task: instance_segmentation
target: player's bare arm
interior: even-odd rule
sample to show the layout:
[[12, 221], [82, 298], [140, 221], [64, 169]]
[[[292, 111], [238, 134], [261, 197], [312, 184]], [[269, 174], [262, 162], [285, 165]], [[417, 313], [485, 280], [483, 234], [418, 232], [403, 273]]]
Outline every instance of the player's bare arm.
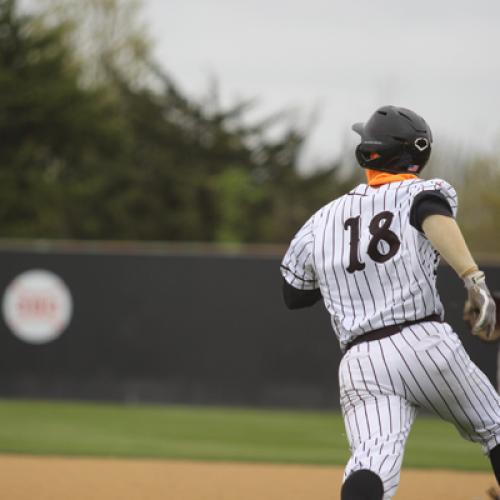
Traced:
[[422, 224], [423, 231], [434, 247], [459, 276], [463, 278], [467, 275], [478, 270], [478, 267], [468, 248], [457, 222], [453, 218], [440, 215], [431, 215], [424, 220]]
[[424, 220], [422, 227], [425, 234], [434, 247], [446, 261], [464, 281], [465, 286], [468, 291], [468, 299], [465, 310], [466, 318], [470, 321], [473, 334], [486, 341], [494, 341], [500, 339], [500, 329], [495, 330], [496, 316], [496, 307], [495, 302], [487, 286], [484, 274], [478, 267], [470, 252], [459, 227], [454, 219], [441, 215], [431, 215]]

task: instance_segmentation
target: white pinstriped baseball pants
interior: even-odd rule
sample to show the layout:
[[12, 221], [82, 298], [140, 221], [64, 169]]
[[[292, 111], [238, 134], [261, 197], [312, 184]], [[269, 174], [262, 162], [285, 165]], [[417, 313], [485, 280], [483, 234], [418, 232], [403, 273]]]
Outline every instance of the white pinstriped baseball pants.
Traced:
[[339, 367], [340, 397], [345, 426], [351, 451], [351, 457], [346, 467], [344, 478], [355, 470], [368, 469], [379, 475], [384, 483], [384, 500], [392, 499], [398, 486], [405, 444], [418, 408], [425, 408], [454, 424], [462, 436], [472, 441], [480, 443], [486, 453], [500, 443], [500, 398], [487, 378], [470, 359], [458, 337], [447, 323], [427, 322], [405, 327], [402, 332], [378, 341], [365, 342], [352, 347], [344, 356]]

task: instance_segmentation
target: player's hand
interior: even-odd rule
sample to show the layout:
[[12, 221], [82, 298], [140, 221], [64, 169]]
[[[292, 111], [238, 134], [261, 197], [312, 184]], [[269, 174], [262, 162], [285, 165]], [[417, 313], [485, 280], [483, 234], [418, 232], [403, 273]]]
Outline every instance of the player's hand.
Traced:
[[496, 322], [496, 304], [486, 284], [485, 276], [483, 272], [478, 270], [469, 275], [464, 278], [464, 283], [468, 293], [468, 298], [465, 304], [464, 311], [464, 318], [470, 325], [472, 334], [487, 342], [492, 342], [500, 339], [500, 328], [495, 330]]

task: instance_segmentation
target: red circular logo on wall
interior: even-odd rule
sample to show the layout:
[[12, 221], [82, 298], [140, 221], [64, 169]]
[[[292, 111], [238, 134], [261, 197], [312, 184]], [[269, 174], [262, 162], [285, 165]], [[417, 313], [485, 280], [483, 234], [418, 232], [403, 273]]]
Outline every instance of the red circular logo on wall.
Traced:
[[43, 344], [52, 341], [61, 335], [67, 327], [72, 317], [73, 305], [70, 291], [62, 279], [52, 272], [44, 270], [30, 270], [19, 275], [9, 284], [4, 293], [2, 306], [3, 314], [6, 324], [15, 336], [24, 341], [33, 344]]

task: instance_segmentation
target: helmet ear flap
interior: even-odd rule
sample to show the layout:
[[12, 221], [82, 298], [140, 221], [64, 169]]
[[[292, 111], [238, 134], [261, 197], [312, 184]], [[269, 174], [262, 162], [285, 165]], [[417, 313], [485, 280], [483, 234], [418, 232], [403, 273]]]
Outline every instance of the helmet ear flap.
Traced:
[[378, 160], [382, 158], [381, 154], [375, 151], [366, 150], [363, 146], [363, 144], [357, 145], [356, 152], [355, 152], [358, 163], [364, 168], [370, 168], [375, 163], [379, 163], [375, 160]]
[[361, 144], [356, 147], [355, 154], [356, 158], [358, 162], [363, 168], [367, 168], [368, 167], [369, 157], [369, 153], [366, 152], [362, 149]]

